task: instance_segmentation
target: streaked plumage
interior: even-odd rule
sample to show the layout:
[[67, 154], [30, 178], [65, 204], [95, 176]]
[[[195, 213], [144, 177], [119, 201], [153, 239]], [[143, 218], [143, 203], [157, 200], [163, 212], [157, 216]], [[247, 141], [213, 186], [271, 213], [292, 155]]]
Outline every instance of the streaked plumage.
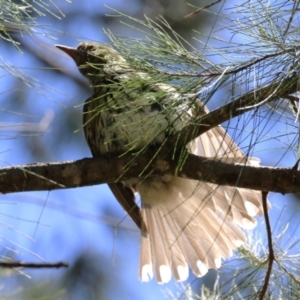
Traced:
[[[241, 229], [253, 229], [256, 225], [255, 216], [263, 214], [261, 192], [225, 186], [218, 187], [213, 184], [166, 175], [158, 177], [109, 184], [115, 196], [127, 212], [141, 229], [141, 247], [139, 275], [142, 281], [148, 281], [154, 275], [159, 283], [168, 282], [172, 276], [179, 281], [187, 279], [190, 267], [196, 276], [202, 276], [211, 268], [220, 268], [221, 259], [230, 257], [233, 251], [245, 242], [245, 235]], [[99, 156], [111, 153], [123, 153], [129, 150], [138, 150], [150, 144], [161, 144], [167, 136], [179, 130], [188, 124], [196, 114], [205, 114], [208, 110], [197, 100], [187, 104], [180, 93], [172, 86], [160, 83], [152, 84], [149, 75], [131, 68], [122, 56], [108, 46], [88, 43], [81, 43], [77, 49], [57, 46], [73, 58], [82, 74], [89, 79], [94, 89], [94, 95], [85, 101], [83, 119], [85, 136], [94, 156]], [[247, 158], [220, 126], [203, 134], [188, 145], [189, 151], [194, 154], [209, 157], [216, 157], [232, 163], [244, 163], [257, 166], [259, 161], [254, 158]], [[135, 204], [134, 192], [139, 192], [142, 201], [141, 209]], [[177, 107], [172, 104], [179, 103]]]

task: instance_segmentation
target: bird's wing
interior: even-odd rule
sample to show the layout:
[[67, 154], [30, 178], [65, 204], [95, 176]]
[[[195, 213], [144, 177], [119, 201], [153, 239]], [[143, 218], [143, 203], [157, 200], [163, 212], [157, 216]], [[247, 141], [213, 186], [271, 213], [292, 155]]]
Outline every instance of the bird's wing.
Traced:
[[[218, 186], [214, 184], [166, 175], [161, 177], [149, 178], [143, 181], [136, 187], [141, 196], [142, 202], [142, 215], [147, 227], [147, 232], [142, 229], [140, 267], [139, 274], [142, 281], [147, 281], [155, 275], [158, 282], [163, 283], [168, 282], [171, 278], [172, 274], [177, 281], [187, 280], [189, 267], [196, 276], [203, 276], [209, 269], [220, 267], [222, 258], [230, 257], [233, 251], [245, 242], [245, 235], [240, 228], [251, 229], [257, 225], [254, 216], [263, 214], [261, 192], [226, 186]], [[201, 135], [191, 143], [190, 149], [193, 154], [210, 157], [218, 157], [232, 163], [243, 163], [253, 165], [258, 165], [257, 159], [247, 158], [225, 131], [222, 127], [218, 126]]]
[[108, 185], [116, 198], [126, 212], [133, 220], [140, 229], [141, 229], [142, 225], [141, 215], [139, 206], [136, 204], [135, 200], [135, 196], [131, 188], [125, 186], [124, 184], [120, 182], [115, 182], [117, 183], [109, 183]]

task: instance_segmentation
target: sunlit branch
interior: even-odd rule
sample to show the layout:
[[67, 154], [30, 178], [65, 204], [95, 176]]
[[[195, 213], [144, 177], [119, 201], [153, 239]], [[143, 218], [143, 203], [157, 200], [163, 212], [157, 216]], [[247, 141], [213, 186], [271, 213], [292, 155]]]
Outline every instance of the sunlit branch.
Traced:
[[[159, 154], [153, 159], [153, 148], [149, 150], [142, 155], [138, 157], [132, 163], [132, 154], [129, 153], [121, 157], [113, 156], [109, 158], [88, 158], [80, 160], [56, 163], [45, 163], [8, 167], [0, 169], [0, 191], [5, 194], [17, 192], [50, 190], [88, 186], [110, 182], [114, 182], [118, 177], [122, 180], [126, 180], [138, 177], [141, 173], [146, 174], [151, 172], [151, 176], [165, 174], [174, 174], [178, 169], [178, 162], [176, 159], [171, 161], [167, 159]], [[210, 159], [206, 157], [200, 157], [189, 154], [181, 170], [177, 171], [177, 176], [214, 183], [220, 185], [236, 186], [250, 189], [283, 193], [296, 193], [300, 192], [300, 172], [294, 169], [286, 168], [256, 167], [230, 164], [221, 162], [217, 159]], [[152, 161], [145, 173], [145, 167], [152, 158]], [[125, 170], [125, 166], [132, 166]]]
[[[268, 103], [279, 99], [288, 97], [290, 94], [294, 93], [299, 89], [298, 82], [298, 76], [294, 76], [293, 78], [289, 78], [249, 92], [237, 99], [201, 117], [190, 125], [187, 126], [177, 134], [185, 138], [181, 140], [182, 144], [183, 145], [177, 144], [177, 147], [182, 147], [205, 132], [222, 123], [233, 118], [241, 115], [250, 110], [259, 106], [258, 104], [265, 105], [266, 103], [265, 99], [268, 99]], [[168, 147], [179, 139], [177, 135], [168, 141]]]

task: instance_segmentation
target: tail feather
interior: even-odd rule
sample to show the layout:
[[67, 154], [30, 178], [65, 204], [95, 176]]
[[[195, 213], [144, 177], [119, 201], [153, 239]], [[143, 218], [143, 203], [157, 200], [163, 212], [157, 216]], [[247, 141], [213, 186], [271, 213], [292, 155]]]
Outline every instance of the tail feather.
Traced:
[[230, 220], [232, 220], [241, 227], [245, 229], [253, 229], [256, 225], [256, 219], [252, 217], [262, 212], [262, 206], [258, 199], [260, 192], [252, 191], [252, 194], [247, 194], [243, 191], [248, 191], [244, 189], [239, 189], [228, 187], [221, 187], [223, 186], [217, 188], [216, 193], [211, 199], [214, 204], [215, 209], [221, 209], [227, 216]]
[[[163, 215], [162, 211], [156, 210], [155, 213], [156, 218], [156, 222], [161, 223], [163, 229], [161, 232], [161, 237], [165, 242], [165, 247], [166, 253], [169, 253], [169, 265], [173, 274], [174, 278], [179, 281], [186, 280], [188, 276], [188, 266], [185, 260], [183, 248], [183, 243], [181, 238], [178, 238], [177, 233], [176, 226], [172, 220], [169, 215]], [[164, 237], [167, 235], [167, 238]]]
[[170, 237], [170, 233], [168, 229], [162, 225], [161, 215], [160, 217], [159, 211], [152, 210], [150, 209], [146, 209], [146, 213], [148, 222], [147, 226], [148, 230], [152, 230], [149, 234], [152, 256], [153, 257], [152, 261], [154, 269], [154, 273], [158, 282], [166, 282], [170, 281], [171, 277], [170, 263], [171, 259], [171, 254], [168, 248], [168, 241]]
[[139, 277], [142, 282], [147, 282], [153, 278], [153, 268], [152, 261], [151, 244], [150, 237], [149, 237], [147, 228], [148, 226], [148, 221], [145, 209], [141, 209], [141, 217], [142, 217], [144, 222], [143, 222], [141, 230], [140, 259], [140, 265], [139, 272]]
[[[177, 281], [182, 281], [188, 278], [188, 266], [196, 276], [203, 276], [210, 268], [219, 268], [221, 264], [221, 259], [232, 256], [232, 252], [246, 241], [245, 234], [240, 228], [251, 229], [256, 226], [255, 216], [263, 214], [261, 192], [226, 186], [218, 186], [214, 184], [166, 175], [158, 177], [147, 178], [136, 185], [137, 190], [141, 196], [142, 202], [141, 214], [146, 225], [142, 233], [140, 267], [140, 277], [142, 281], [147, 281], [154, 275], [160, 283], [169, 282], [172, 274]], [[197, 138], [188, 146], [192, 154], [209, 157], [217, 157], [221, 160], [232, 163], [258, 166], [258, 160], [254, 158], [247, 158], [221, 127], [216, 127]]]
[[[176, 199], [172, 198], [157, 200], [157, 202], [166, 204], [162, 207], [149, 204], [153, 198], [148, 199], [147, 194], [151, 192], [151, 188], [148, 193], [141, 193], [143, 198], [142, 213], [147, 230], [142, 231], [140, 270], [140, 277], [142, 281], [148, 281], [154, 274], [159, 283], [164, 283], [170, 281], [172, 273], [177, 282], [187, 280], [189, 265], [196, 276], [203, 276], [210, 268], [219, 268], [221, 264], [221, 258], [226, 258], [232, 256], [232, 251], [245, 242], [245, 238], [244, 234], [221, 209], [215, 210], [208, 205], [200, 206], [197, 203], [198, 197], [197, 192], [184, 201], [180, 201], [181, 205], [176, 205]], [[192, 181], [173, 177], [178, 187], [178, 180], [188, 183]], [[160, 193], [156, 189], [156, 195]], [[166, 187], [165, 184], [160, 187]]]
[[[214, 214], [212, 214], [210, 209], [205, 207], [200, 210], [196, 211], [187, 223], [185, 221], [178, 212], [183, 214], [186, 210], [186, 214], [190, 215], [190, 211], [187, 211], [185, 207], [181, 207], [175, 212], [170, 214], [173, 219], [178, 225], [176, 229], [177, 230], [176, 235], [179, 240], [182, 236], [186, 236], [188, 242], [185, 246], [191, 245], [197, 253], [197, 249], [200, 248], [198, 255], [201, 260], [209, 259], [210, 260], [209, 265], [212, 268], [215, 263], [213, 258], [211, 261], [210, 256], [225, 256], [229, 255], [226, 248], [222, 247], [218, 247], [218, 244], [213, 249], [210, 244], [214, 244], [215, 236], [219, 235], [219, 242], [226, 244], [231, 243], [231, 241], [228, 241], [224, 235], [223, 232], [219, 232], [221, 228], [220, 226], [217, 226], [217, 222], [214, 222]], [[199, 241], [202, 243], [199, 246]]]
[[193, 154], [201, 156], [212, 157], [219, 157], [223, 159], [230, 158], [236, 158], [240, 159], [245, 157], [243, 153], [230, 137], [227, 135], [222, 127], [218, 126], [196, 138], [191, 144], [193, 151], [192, 149]]

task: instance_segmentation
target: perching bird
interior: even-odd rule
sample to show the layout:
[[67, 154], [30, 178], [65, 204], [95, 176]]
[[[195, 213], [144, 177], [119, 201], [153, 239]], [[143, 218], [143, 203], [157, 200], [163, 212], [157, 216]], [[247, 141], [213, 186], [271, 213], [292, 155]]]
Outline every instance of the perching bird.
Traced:
[[[261, 192], [226, 186], [218, 186], [211, 183], [181, 178], [169, 175], [165, 175], [143, 179], [108, 184], [112, 192], [126, 211], [141, 229], [141, 242], [139, 275], [142, 281], [148, 281], [154, 275], [159, 283], [167, 283], [173, 277], [178, 281], [185, 281], [189, 276], [189, 266], [197, 277], [202, 276], [210, 269], [220, 268], [222, 258], [230, 258], [233, 250], [245, 243], [245, 233], [239, 228], [252, 229], [256, 226], [255, 216], [263, 214]], [[162, 144], [167, 137], [183, 128], [197, 116], [209, 112], [197, 98], [189, 101], [172, 86], [151, 80], [151, 76], [130, 66], [120, 54], [110, 47], [101, 44], [81, 43], [77, 49], [58, 45], [57, 47], [72, 57], [82, 74], [88, 78], [94, 90], [94, 94], [85, 101], [83, 116], [84, 134], [94, 157], [115, 153], [123, 153], [129, 150], [139, 150], [150, 145]], [[218, 126], [201, 135], [188, 145], [188, 151], [196, 155], [208, 157], [215, 157], [231, 163], [242, 163], [250, 165], [258, 165], [258, 160], [254, 158], [247, 158], [227, 134], [222, 127]], [[141, 199], [141, 209], [135, 202], [135, 192], [139, 192]]]

